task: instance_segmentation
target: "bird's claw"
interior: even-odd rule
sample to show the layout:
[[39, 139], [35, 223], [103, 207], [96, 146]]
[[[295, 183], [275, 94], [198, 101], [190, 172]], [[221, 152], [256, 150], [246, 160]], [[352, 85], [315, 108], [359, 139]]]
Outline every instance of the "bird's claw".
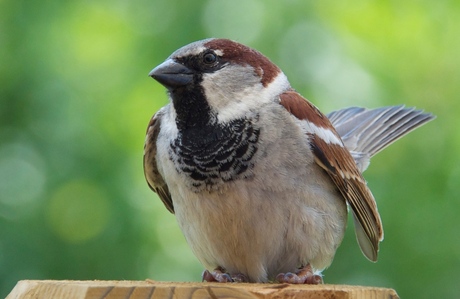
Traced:
[[307, 264], [307, 265], [301, 268], [295, 273], [289, 272], [285, 273], [281, 273], [276, 276], [276, 281], [281, 283], [298, 284], [322, 284], [323, 280], [321, 276], [319, 275], [314, 274], [309, 264]]
[[222, 283], [233, 282], [248, 282], [248, 278], [245, 275], [241, 274], [237, 274], [231, 275], [225, 272], [225, 270], [219, 267], [215, 269], [215, 270], [211, 272], [207, 270], [204, 271], [202, 275], [202, 281], [211, 282], [218, 282]]

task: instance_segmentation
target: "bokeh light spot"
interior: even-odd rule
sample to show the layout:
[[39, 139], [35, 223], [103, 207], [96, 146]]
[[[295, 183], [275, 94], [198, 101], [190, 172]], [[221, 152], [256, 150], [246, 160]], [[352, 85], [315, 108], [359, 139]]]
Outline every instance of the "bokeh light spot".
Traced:
[[249, 43], [258, 37], [263, 28], [263, 26], [265, 7], [262, 2], [255, 0], [238, 0], [232, 1], [218, 0], [214, 0], [208, 2], [208, 3], [204, 10], [203, 21], [204, 27], [210, 38], [211, 37], [229, 38], [244, 43]]
[[288, 76], [294, 86], [304, 86], [306, 82], [312, 87], [308, 98], [314, 102], [323, 101], [320, 109], [327, 111], [335, 110], [339, 107], [350, 106], [366, 106], [370, 107], [377, 106], [380, 93], [372, 78], [366, 71], [347, 56], [334, 36], [325, 28], [314, 23], [300, 22], [289, 28], [280, 44], [279, 53], [283, 65], [288, 67], [291, 71]]
[[[149, 35], [158, 34], [169, 30], [175, 23], [178, 9], [175, 2], [170, 0], [161, 1], [157, 1], [139, 0], [141, 1], [132, 2], [128, 1], [119, 3], [123, 6], [122, 8], [126, 15], [126, 18], [131, 25], [134, 31], [143, 35]], [[135, 18], [129, 17], [133, 15], [137, 16]]]
[[45, 175], [44, 164], [42, 158], [34, 149], [23, 143], [11, 143], [5, 145], [0, 148], [0, 204], [10, 208], [17, 208], [25, 209], [30, 207], [34, 207], [33, 202], [40, 198], [44, 188], [45, 180]]
[[101, 67], [108, 66], [117, 61], [123, 59], [122, 55], [129, 49], [130, 44], [130, 34], [126, 27], [121, 14], [114, 10], [110, 10], [106, 7], [96, 3], [86, 4], [75, 8], [78, 10], [83, 10], [86, 15], [84, 23], [80, 18], [72, 19], [72, 32], [75, 38], [71, 40], [73, 42], [71, 46], [77, 63], [82, 63], [84, 67], [92, 67], [96, 66]]
[[55, 233], [64, 240], [71, 243], [79, 243], [84, 242], [99, 235], [107, 227], [110, 214], [110, 205], [106, 195], [98, 186], [86, 181], [72, 181], [58, 188], [51, 197], [48, 206], [48, 222]]

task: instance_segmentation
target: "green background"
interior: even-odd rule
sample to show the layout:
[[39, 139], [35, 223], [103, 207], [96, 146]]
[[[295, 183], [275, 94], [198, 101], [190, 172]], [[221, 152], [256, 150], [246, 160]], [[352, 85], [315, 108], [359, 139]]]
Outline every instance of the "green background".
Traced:
[[454, 298], [460, 296], [460, 234], [459, 230], [460, 194], [460, 119], [460, 1], [274, 1], [248, 0], [180, 1], [176, 0], [90, 1], [38, 1], [0, 0], [0, 297], [5, 297], [19, 279], [141, 279], [199, 281], [202, 268], [190, 251], [172, 216], [145, 183], [142, 166], [143, 146], [146, 126], [154, 112], [167, 102], [164, 88], [147, 76], [148, 72], [178, 48], [190, 42], [211, 36], [232, 38], [260, 50], [285, 71], [293, 86], [325, 112], [353, 105], [371, 107], [404, 104], [433, 112], [437, 119], [394, 144], [374, 158], [365, 176], [378, 202], [385, 229], [378, 264], [370, 263], [362, 256], [350, 227], [331, 267], [324, 272], [326, 283], [369, 285], [395, 288], [403, 298]]

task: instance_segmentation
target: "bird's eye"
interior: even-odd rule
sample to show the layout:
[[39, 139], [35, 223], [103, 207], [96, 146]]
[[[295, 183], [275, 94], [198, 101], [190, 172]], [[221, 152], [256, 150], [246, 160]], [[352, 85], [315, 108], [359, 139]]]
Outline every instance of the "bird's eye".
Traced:
[[203, 57], [203, 62], [206, 64], [212, 64], [217, 61], [217, 56], [213, 53], [206, 53]]

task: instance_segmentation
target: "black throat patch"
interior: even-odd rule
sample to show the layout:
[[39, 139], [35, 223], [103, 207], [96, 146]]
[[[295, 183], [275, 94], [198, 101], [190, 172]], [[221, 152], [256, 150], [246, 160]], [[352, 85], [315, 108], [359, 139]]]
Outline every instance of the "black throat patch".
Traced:
[[170, 157], [174, 163], [177, 171], [186, 175], [189, 179], [191, 188], [196, 192], [204, 190], [217, 190], [223, 183], [240, 179], [248, 178], [252, 176], [253, 163], [251, 161], [257, 150], [260, 129], [255, 126], [257, 119], [248, 119], [244, 118], [235, 120], [225, 124], [208, 125], [200, 128], [192, 127], [180, 132], [178, 137], [170, 144]]

